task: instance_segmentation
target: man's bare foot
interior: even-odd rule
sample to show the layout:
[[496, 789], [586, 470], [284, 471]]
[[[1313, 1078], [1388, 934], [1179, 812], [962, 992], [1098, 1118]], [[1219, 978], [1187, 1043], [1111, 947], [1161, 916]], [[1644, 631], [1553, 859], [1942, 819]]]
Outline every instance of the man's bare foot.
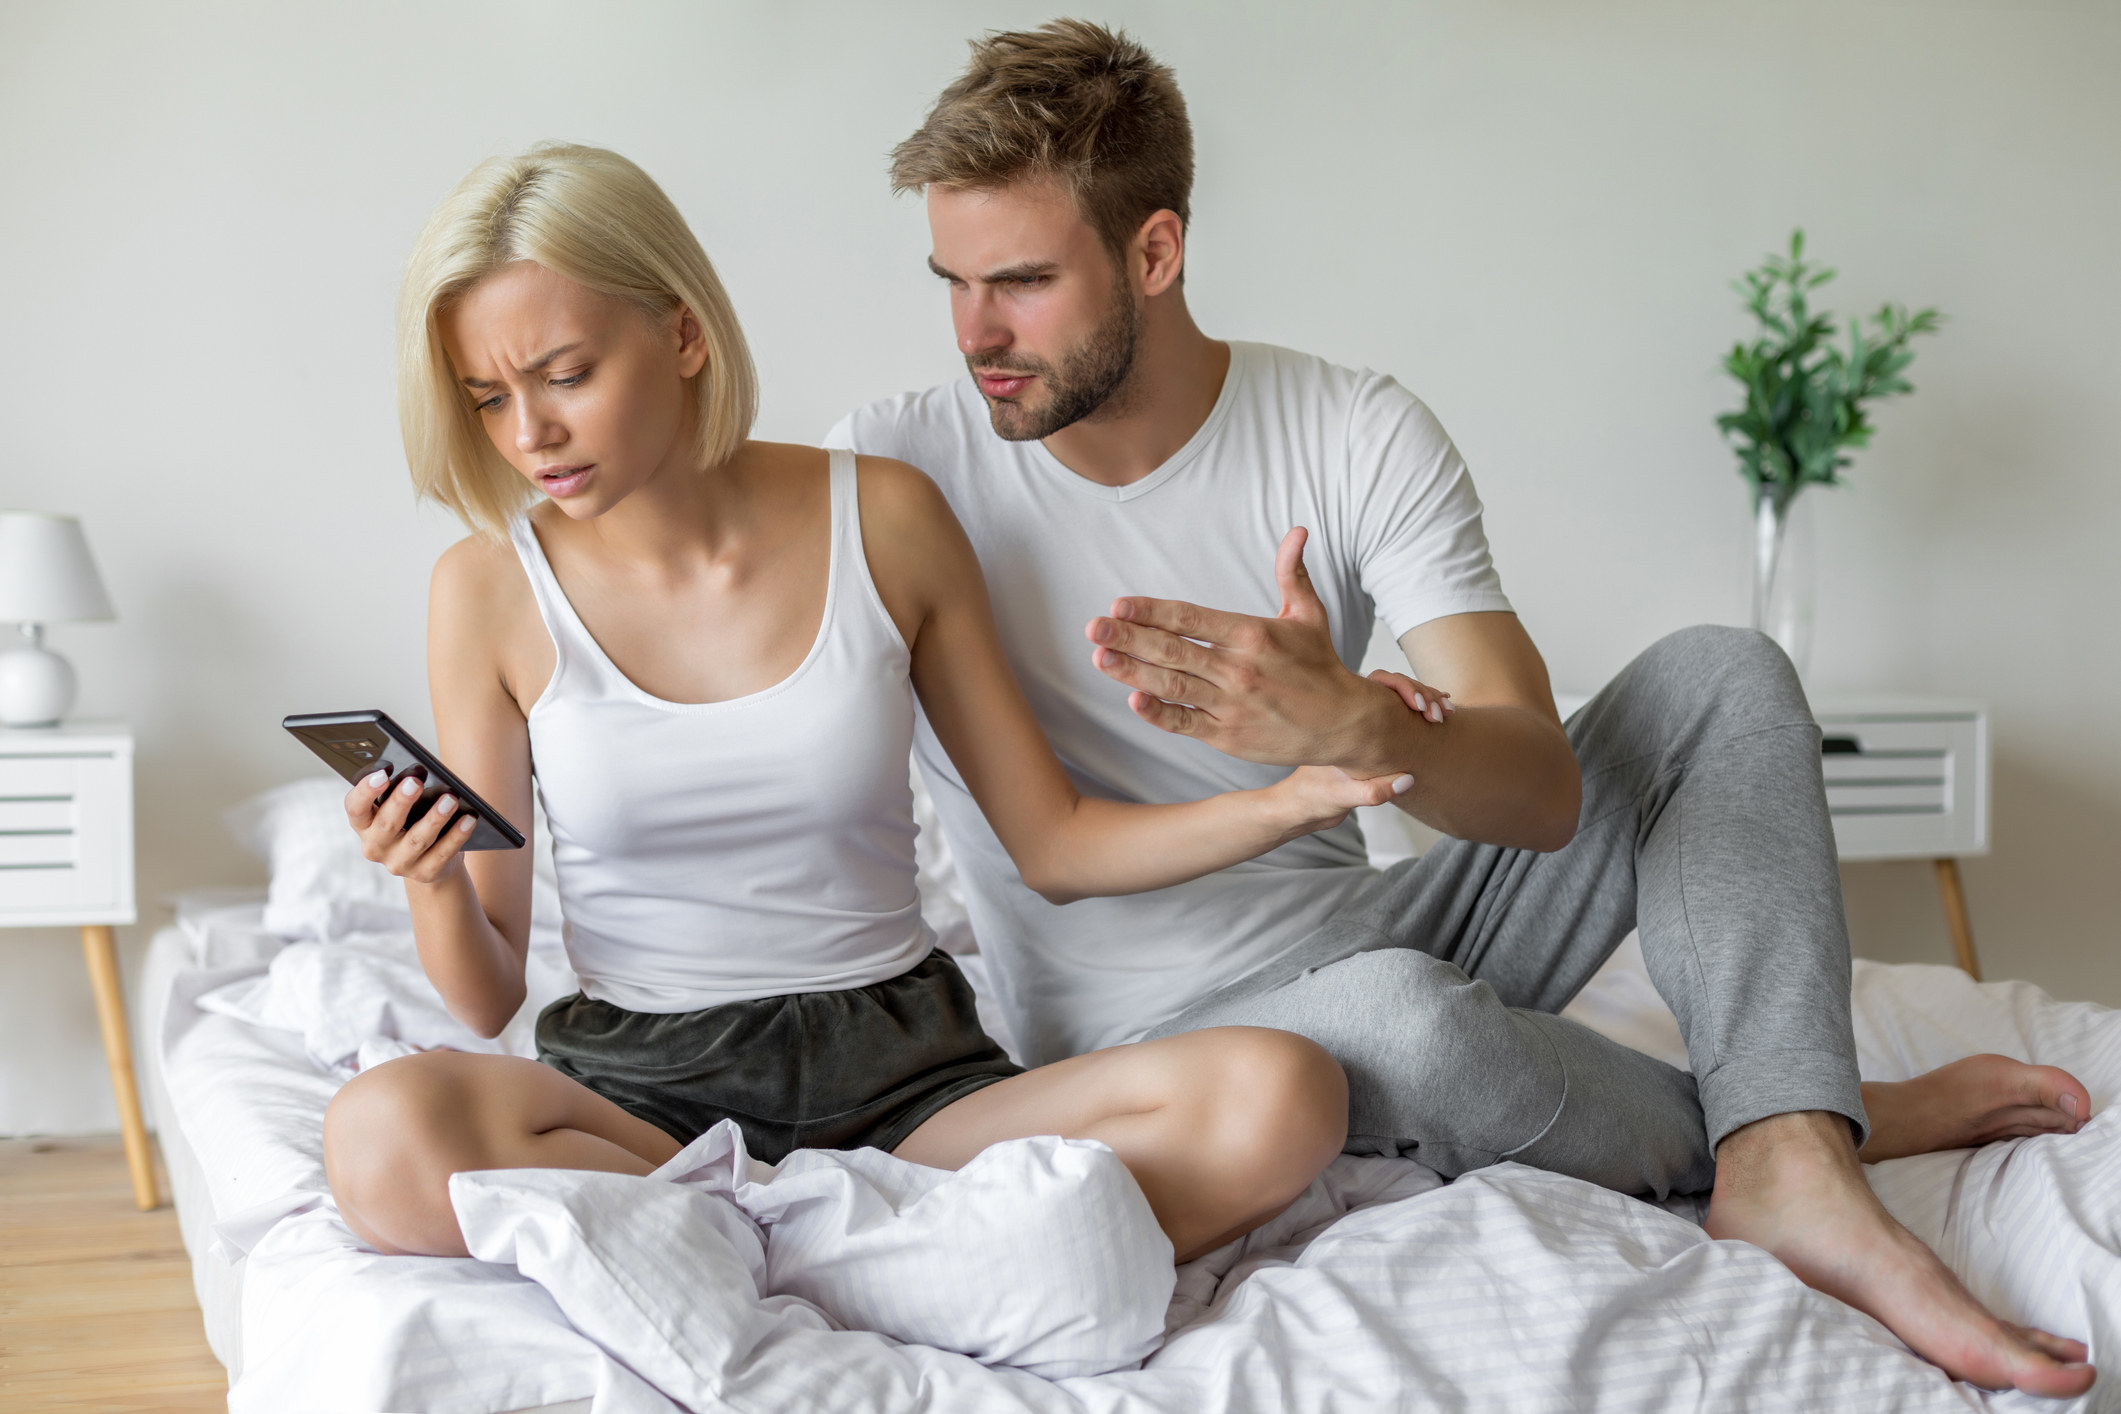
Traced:
[[1958, 1379], [1991, 1389], [2012, 1388], [2050, 1397], [2071, 1397], [2088, 1389], [2096, 1378], [2082, 1343], [2000, 1321], [1979, 1304], [1932, 1252], [1888, 1214], [1867, 1186], [1847, 1122], [1837, 1114], [1812, 1112], [1777, 1116], [1741, 1127], [1718, 1145], [1716, 1181], [1704, 1227], [1713, 1238], [1748, 1241], [1771, 1252], [1808, 1285], [1872, 1315], [1921, 1356]]
[[2029, 1065], [2001, 1055], [1987, 1054], [1962, 1059], [1902, 1083], [1870, 1082], [1861, 1088], [1872, 1131], [1858, 1157], [1865, 1163], [1948, 1149], [1971, 1147], [2001, 1139], [2051, 1133], [2074, 1133], [2090, 1115], [2092, 1102], [2084, 1086], [2062, 1069]]

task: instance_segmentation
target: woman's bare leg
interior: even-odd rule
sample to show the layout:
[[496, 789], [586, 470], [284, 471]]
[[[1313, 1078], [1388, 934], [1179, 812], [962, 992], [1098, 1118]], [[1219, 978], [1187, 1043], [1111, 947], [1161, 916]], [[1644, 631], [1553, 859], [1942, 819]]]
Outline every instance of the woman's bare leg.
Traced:
[[392, 1060], [358, 1076], [339, 1091], [327, 1111], [324, 1130], [324, 1165], [342, 1216], [359, 1238], [389, 1254], [469, 1255], [448, 1196], [448, 1179], [453, 1172], [524, 1167], [567, 1168], [645, 1175], [677, 1153], [681, 1146], [667, 1134], [540, 1062], [516, 1057], [437, 1051]]
[[1293, 1201], [1342, 1148], [1347, 1130], [1347, 1088], [1343, 1071], [1321, 1047], [1292, 1033], [1253, 1027], [1220, 1027], [1108, 1049], [1058, 1062], [986, 1087], [936, 1113], [895, 1149], [899, 1158], [955, 1170], [994, 1142], [1035, 1135], [1096, 1139], [1109, 1145], [1132, 1172], [1182, 1262], [1258, 1227]]

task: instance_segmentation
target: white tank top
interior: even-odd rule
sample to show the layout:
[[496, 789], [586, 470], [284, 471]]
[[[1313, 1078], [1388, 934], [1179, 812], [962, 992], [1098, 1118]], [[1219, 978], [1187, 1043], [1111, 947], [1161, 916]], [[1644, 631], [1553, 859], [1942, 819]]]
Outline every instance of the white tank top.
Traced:
[[552, 832], [567, 951], [585, 994], [630, 1010], [668, 1014], [778, 994], [855, 988], [896, 976], [919, 962], [934, 945], [917, 897], [909, 757], [914, 711], [907, 647], [875, 590], [861, 540], [853, 453], [830, 453], [831, 550], [825, 606], [815, 642], [799, 667], [772, 688], [703, 705], [669, 702], [645, 692], [620, 672], [586, 630], [555, 578], [526, 516], [515, 520], [511, 534], [557, 656], [553, 677], [528, 716], [535, 783]]

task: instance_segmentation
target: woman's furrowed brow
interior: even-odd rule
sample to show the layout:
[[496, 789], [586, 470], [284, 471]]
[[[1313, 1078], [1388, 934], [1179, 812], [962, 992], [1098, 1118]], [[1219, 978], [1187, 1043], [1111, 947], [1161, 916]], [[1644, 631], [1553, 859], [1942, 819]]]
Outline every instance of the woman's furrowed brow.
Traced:
[[[579, 340], [551, 349], [517, 371], [526, 374], [541, 372], [557, 359], [579, 348], [584, 341]], [[483, 389], [495, 386], [494, 381], [464, 376], [460, 381], [465, 386], [476, 389]]]

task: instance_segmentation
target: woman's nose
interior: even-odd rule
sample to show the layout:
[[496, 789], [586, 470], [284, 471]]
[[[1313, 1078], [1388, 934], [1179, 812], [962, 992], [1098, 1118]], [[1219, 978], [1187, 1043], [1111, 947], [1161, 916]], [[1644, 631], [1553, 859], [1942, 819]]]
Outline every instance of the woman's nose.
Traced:
[[565, 430], [536, 399], [523, 398], [518, 401], [515, 439], [519, 450], [525, 453], [533, 453], [565, 440]]

